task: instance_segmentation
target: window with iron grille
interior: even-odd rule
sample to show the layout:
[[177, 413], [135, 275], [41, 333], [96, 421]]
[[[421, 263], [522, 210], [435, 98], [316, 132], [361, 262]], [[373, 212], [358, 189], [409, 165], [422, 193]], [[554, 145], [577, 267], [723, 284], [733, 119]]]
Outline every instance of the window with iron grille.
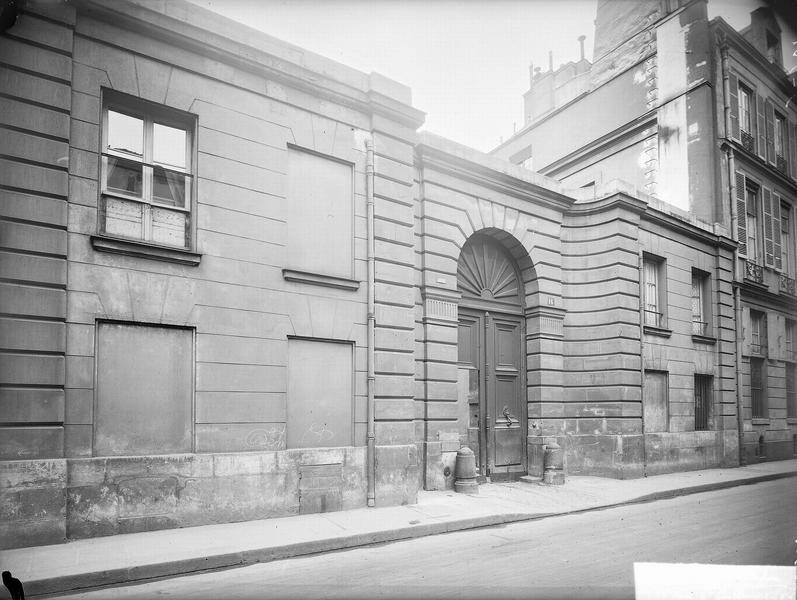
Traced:
[[695, 427], [695, 431], [704, 431], [709, 429], [709, 422], [712, 398], [713, 380], [712, 376], [708, 375], [700, 375], [696, 374], [694, 377]]
[[665, 261], [661, 258], [645, 255], [643, 259], [643, 279], [642, 284], [644, 319], [644, 325], [660, 328], [666, 327]]
[[710, 278], [709, 274], [693, 268], [692, 273], [692, 306], [692, 335], [705, 336], [710, 335], [710, 295], [709, 286]]
[[750, 358], [751, 374], [751, 392], [752, 414], [752, 418], [766, 418], [767, 414], [765, 381], [766, 375], [765, 360], [760, 358]]
[[793, 363], [786, 363], [786, 388], [787, 410], [787, 416], [790, 418], [797, 418], [797, 364]]
[[786, 319], [785, 324], [785, 339], [784, 348], [786, 361], [790, 361], [797, 362], [797, 357], [795, 354], [795, 349], [793, 343], [795, 331], [795, 322], [792, 320]]
[[780, 221], [781, 229], [781, 241], [782, 269], [785, 274], [790, 277], [794, 277], [794, 261], [792, 244], [793, 244], [791, 225], [791, 206], [786, 203], [781, 203]]

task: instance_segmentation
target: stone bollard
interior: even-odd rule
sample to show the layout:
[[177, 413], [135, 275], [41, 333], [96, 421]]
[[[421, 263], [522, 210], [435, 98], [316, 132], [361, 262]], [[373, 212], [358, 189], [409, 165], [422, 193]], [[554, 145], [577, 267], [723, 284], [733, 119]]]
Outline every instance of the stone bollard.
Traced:
[[478, 487], [475, 460], [475, 456], [473, 452], [470, 448], [463, 446], [458, 450], [455, 465], [455, 479], [454, 488], [457, 493], [478, 494]]
[[543, 484], [560, 485], [565, 484], [564, 461], [564, 456], [562, 448], [554, 441], [545, 446], [543, 462], [544, 471], [543, 474]]

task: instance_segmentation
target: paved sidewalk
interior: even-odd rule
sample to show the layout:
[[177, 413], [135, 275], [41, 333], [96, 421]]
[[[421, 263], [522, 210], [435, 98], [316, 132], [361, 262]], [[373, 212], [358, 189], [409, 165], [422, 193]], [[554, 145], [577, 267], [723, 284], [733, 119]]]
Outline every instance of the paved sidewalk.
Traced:
[[630, 480], [618, 480], [594, 477], [570, 477], [564, 486], [546, 486], [539, 483], [510, 482], [481, 485], [478, 495], [469, 496], [452, 492], [420, 492], [416, 505], [355, 510], [121, 535], [73, 541], [63, 544], [0, 551], [0, 569], [9, 571], [23, 582], [27, 596], [67, 591], [183, 574], [210, 569], [224, 568], [370, 544], [611, 507], [748, 484], [797, 475], [797, 459], [730, 469], [716, 469], [662, 475]]

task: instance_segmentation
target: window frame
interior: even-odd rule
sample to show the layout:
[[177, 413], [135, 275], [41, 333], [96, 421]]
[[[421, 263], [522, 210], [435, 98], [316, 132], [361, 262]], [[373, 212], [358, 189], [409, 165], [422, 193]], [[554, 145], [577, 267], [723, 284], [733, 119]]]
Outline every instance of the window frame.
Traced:
[[[740, 80], [738, 86], [738, 98], [739, 118], [740, 138], [742, 131], [754, 137], [753, 124], [753, 120], [755, 116], [754, 93], [751, 88], [746, 85]], [[747, 98], [746, 107], [743, 102], [743, 98]]]
[[767, 354], [767, 322], [766, 313], [756, 310], [750, 310], [750, 354], [756, 356], [765, 357]]
[[[710, 431], [712, 428], [711, 420], [713, 405], [713, 376], [709, 374], [704, 374], [694, 373], [694, 408], [695, 414], [694, 431]], [[698, 410], [699, 405], [703, 410]]]
[[[750, 362], [750, 377], [751, 417], [754, 419], [768, 419], [767, 385], [766, 363], [766, 359], [762, 357], [751, 357]], [[753, 373], [757, 369], [759, 370], [758, 379], [760, 387], [753, 387], [756, 380]]]
[[760, 197], [761, 188], [746, 177], [745, 194], [747, 241], [746, 247], [747, 251], [746, 256], [748, 261], [758, 265], [761, 254], [759, 246], [760, 242], [760, 236], [758, 235], [759, 209], [761, 204]]
[[793, 362], [787, 362], [785, 366], [785, 378], [787, 418], [791, 420], [797, 420], [797, 365]]
[[781, 195], [780, 214], [781, 240], [781, 249], [782, 263], [781, 268], [782, 272], [788, 276], [793, 277], [795, 272], [795, 263], [797, 259], [795, 255], [794, 246], [792, 207], [788, 202], [783, 201]]
[[[647, 253], [643, 253], [642, 258], [641, 288], [642, 320], [645, 332], [669, 335], [667, 317], [666, 259]], [[654, 275], [655, 282], [649, 279], [650, 274]], [[652, 296], [655, 300], [655, 304], [650, 302]]]
[[[349, 170], [349, 187], [346, 205], [349, 212], [347, 223], [350, 234], [344, 237], [349, 254], [345, 261], [345, 268], [333, 273], [327, 268], [319, 270], [318, 265], [310, 265], [295, 261], [290, 258], [291, 251], [299, 248], [300, 237], [290, 237], [290, 231], [294, 225], [289, 222], [287, 228], [289, 240], [286, 244], [287, 260], [282, 272], [285, 280], [308, 284], [337, 288], [352, 291], [359, 289], [360, 281], [356, 279], [356, 221], [357, 217], [356, 204], [356, 187], [357, 165], [350, 160], [294, 144], [288, 142], [286, 146], [289, 164], [286, 177], [290, 178], [292, 166], [290, 164], [292, 154], [311, 157], [344, 167]], [[294, 211], [293, 204], [295, 199], [290, 197], [290, 192], [286, 191], [287, 202], [291, 204], [288, 217], [290, 222]], [[287, 185], [290, 190], [291, 181]]]
[[773, 122], [773, 133], [774, 163], [776, 169], [783, 174], [788, 175], [789, 171], [789, 122], [786, 116], [775, 110]]
[[[711, 281], [711, 275], [707, 272], [694, 268], [691, 271], [692, 278], [691, 284], [692, 288], [691, 294], [692, 324], [691, 334], [697, 338], [711, 338], [713, 333], [713, 324]], [[699, 309], [699, 314], [695, 314], [696, 305]], [[696, 297], [695, 293], [696, 289], [698, 293]], [[695, 319], [696, 315], [700, 319]]]
[[[103, 89], [101, 94], [100, 113], [98, 192], [96, 234], [91, 237], [92, 246], [97, 250], [124, 254], [191, 265], [198, 265], [202, 256], [195, 252], [196, 242], [198, 159], [197, 139], [198, 121], [196, 116], [177, 109], [111, 90]], [[142, 120], [142, 152], [140, 156], [108, 148], [109, 124], [109, 111]], [[105, 204], [107, 198], [139, 203], [141, 207], [141, 222], [142, 234], [140, 238], [107, 232]], [[155, 123], [184, 131], [186, 143], [185, 168], [154, 162], [154, 129]], [[185, 243], [182, 247], [151, 240], [152, 208], [183, 214], [186, 220]], [[108, 157], [118, 158], [141, 165], [142, 192], [139, 196], [108, 187]], [[174, 206], [154, 200], [155, 168], [179, 174], [185, 178], [183, 206]]]

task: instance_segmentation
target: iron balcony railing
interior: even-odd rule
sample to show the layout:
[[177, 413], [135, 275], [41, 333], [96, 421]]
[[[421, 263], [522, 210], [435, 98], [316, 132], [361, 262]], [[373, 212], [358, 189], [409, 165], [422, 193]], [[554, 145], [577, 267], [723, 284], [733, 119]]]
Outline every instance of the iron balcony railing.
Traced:
[[692, 320], [692, 334], [700, 336], [706, 336], [708, 329], [708, 324], [709, 323], [697, 320]]
[[755, 151], [755, 139], [753, 135], [747, 131], [741, 130], [741, 142], [744, 148], [752, 153], [756, 152]]
[[784, 156], [780, 155], [776, 155], [776, 166], [777, 170], [785, 174], [786, 174], [788, 169], [786, 160]]
[[745, 271], [744, 278], [762, 284], [764, 283], [764, 272], [762, 266], [748, 260], [749, 261], [745, 261]]
[[797, 295], [797, 286], [794, 278], [789, 277], [786, 275], [781, 273], [779, 276], [779, 288], [780, 292], [794, 296]]
[[650, 326], [662, 328], [663, 326], [663, 313], [651, 310], [644, 310], [644, 324]]

